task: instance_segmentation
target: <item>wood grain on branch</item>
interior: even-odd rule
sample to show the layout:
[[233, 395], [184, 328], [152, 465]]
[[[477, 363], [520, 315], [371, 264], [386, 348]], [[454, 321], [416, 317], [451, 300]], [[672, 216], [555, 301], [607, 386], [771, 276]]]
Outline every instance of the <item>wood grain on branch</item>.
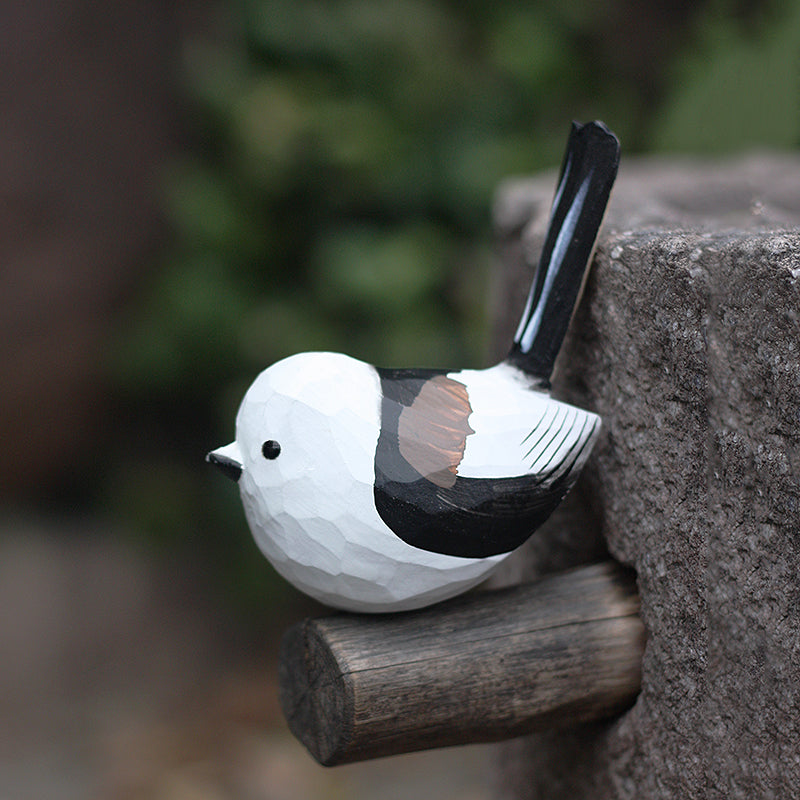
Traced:
[[497, 591], [477, 593], [420, 611], [389, 615], [342, 614], [302, 622], [289, 630], [283, 639], [280, 663], [280, 701], [291, 730], [321, 764], [333, 765], [424, 749], [507, 739], [547, 727], [566, 726], [610, 716], [630, 705], [638, 692], [645, 635], [633, 575], [611, 561], [548, 577], [532, 584]]

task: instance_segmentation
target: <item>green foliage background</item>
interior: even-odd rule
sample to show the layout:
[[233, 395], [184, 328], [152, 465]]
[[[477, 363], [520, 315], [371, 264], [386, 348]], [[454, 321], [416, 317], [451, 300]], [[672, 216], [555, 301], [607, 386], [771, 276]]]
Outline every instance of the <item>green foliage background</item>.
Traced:
[[219, 5], [215, 32], [186, 42], [181, 76], [190, 146], [164, 177], [164, 206], [172, 231], [170, 245], [120, 330], [112, 361], [113, 378], [130, 424], [104, 485], [104, 502], [170, 547], [188, 544], [214, 561], [214, 570], [238, 599], [258, 605], [285, 595], [246, 532], [236, 490], [201, 463], [205, 450], [231, 440], [236, 407], [255, 373], [282, 356], [308, 349], [340, 350], [381, 365], [477, 366], [485, 363], [485, 301], [491, 242], [490, 212], [493, 190], [505, 177], [557, 166], [570, 120], [603, 119], [620, 135], [626, 157], [639, 152], [680, 150], [722, 152], [757, 146], [796, 147], [799, 143], [800, 3], [742, 2], [639, 4], [629, 0], [541, 0], [531, 3], [430, 0], [230, 0]]

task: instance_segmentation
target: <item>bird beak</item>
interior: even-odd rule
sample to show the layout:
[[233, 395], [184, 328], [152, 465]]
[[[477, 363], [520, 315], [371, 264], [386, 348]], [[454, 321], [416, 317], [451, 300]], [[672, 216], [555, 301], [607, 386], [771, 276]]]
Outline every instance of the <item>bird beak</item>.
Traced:
[[206, 461], [216, 466], [228, 477], [238, 483], [242, 473], [242, 461], [238, 443], [234, 441], [233, 443], [209, 452], [206, 457]]

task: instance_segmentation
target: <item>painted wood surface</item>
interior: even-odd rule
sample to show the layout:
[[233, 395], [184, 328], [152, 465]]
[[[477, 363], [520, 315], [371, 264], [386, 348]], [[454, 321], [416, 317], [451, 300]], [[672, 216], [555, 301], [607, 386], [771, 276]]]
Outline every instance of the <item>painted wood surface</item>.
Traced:
[[572, 125], [542, 255], [510, 353], [505, 360], [486, 370], [382, 369], [338, 353], [304, 353], [288, 357], [261, 372], [247, 392], [237, 413], [235, 442], [206, 456], [238, 483], [247, 520], [259, 547], [283, 577], [319, 601], [347, 611], [387, 613], [417, 609], [452, 597], [477, 585], [544, 523], [570, 490], [597, 440], [601, 423], [597, 415], [549, 397], [549, 376], [585, 279], [619, 161], [619, 141], [601, 122]]

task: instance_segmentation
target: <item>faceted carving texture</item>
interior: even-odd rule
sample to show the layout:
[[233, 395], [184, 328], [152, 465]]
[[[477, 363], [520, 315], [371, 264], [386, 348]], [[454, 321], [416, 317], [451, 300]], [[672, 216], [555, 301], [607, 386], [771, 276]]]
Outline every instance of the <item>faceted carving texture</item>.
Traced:
[[457, 594], [481, 580], [543, 524], [571, 488], [597, 438], [601, 424], [596, 414], [549, 399], [546, 387], [588, 265], [619, 162], [619, 142], [601, 123], [572, 124], [538, 275], [507, 359], [489, 369], [447, 371], [378, 369], [343, 355], [328, 353], [300, 354], [270, 366], [254, 381], [239, 410], [235, 442], [207, 456], [239, 484], [250, 526], [261, 548], [281, 574], [302, 590], [331, 605], [355, 611], [396, 611], [420, 607]]
[[[385, 527], [376, 510], [373, 496], [375, 451], [380, 427], [380, 386], [377, 372], [369, 365], [338, 353], [305, 353], [285, 359], [262, 373], [250, 387], [237, 417], [237, 439], [244, 468], [239, 484], [248, 521], [259, 546], [280, 574], [302, 590], [326, 604], [354, 611], [396, 611], [420, 607], [462, 592], [488, 575], [506, 555], [472, 559], [442, 555], [410, 546]], [[261, 454], [262, 443], [271, 438], [282, 444], [280, 457], [267, 461]]]

